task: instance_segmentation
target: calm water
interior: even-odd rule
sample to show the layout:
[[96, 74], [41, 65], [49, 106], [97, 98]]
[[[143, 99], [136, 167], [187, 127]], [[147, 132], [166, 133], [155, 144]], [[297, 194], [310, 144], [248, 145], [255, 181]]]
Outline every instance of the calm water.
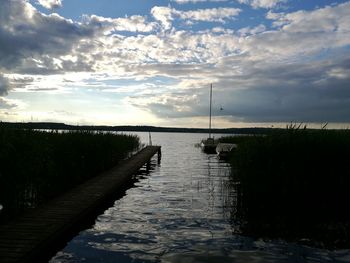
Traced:
[[[72, 239], [62, 251], [58, 252], [51, 262], [213, 262], [350, 262], [350, 251], [346, 250], [332, 252], [289, 243], [280, 240], [270, 241], [256, 240], [234, 234], [237, 224], [234, 219], [235, 193], [229, 190], [229, 182], [230, 168], [228, 164], [218, 161], [215, 155], [207, 155], [194, 145], [207, 135], [196, 134], [153, 133], [152, 138], [153, 144], [162, 145], [162, 159], [160, 165], [153, 159], [151, 171], [147, 172], [144, 168], [140, 173], [134, 187], [128, 190], [123, 198], [115, 201], [114, 205], [97, 218], [94, 225], [89, 229], [82, 231], [79, 235]], [[144, 143], [148, 143], [148, 133], [138, 133]]]

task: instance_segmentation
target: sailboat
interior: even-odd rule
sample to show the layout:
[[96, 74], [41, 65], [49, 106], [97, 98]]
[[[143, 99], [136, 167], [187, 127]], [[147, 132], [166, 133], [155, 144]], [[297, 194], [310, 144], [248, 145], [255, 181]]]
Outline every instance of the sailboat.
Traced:
[[202, 148], [204, 152], [209, 153], [216, 153], [217, 142], [216, 142], [212, 136], [211, 131], [211, 121], [212, 113], [211, 115], [212, 107], [212, 83], [210, 86], [210, 103], [209, 120], [209, 137], [206, 139], [202, 140], [201, 145]]

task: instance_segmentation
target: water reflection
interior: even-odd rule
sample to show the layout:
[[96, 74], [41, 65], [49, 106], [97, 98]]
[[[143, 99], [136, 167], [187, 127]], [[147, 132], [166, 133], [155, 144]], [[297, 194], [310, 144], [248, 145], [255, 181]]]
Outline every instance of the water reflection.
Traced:
[[[152, 134], [153, 144], [161, 144], [163, 153], [161, 163], [157, 165], [157, 158], [153, 159], [150, 171], [144, 170], [137, 176], [136, 187], [129, 189], [123, 198], [115, 202], [113, 207], [108, 209], [98, 217], [93, 227], [82, 232], [67, 244], [50, 262], [182, 262], [340, 262], [350, 261], [349, 251], [343, 251], [331, 252], [326, 250], [316, 249], [280, 241], [263, 241], [237, 235], [239, 225], [235, 216], [235, 208], [237, 204], [236, 194], [232, 189], [232, 184], [229, 180], [231, 169], [227, 163], [217, 160], [216, 155], [206, 155], [193, 145], [206, 135], [190, 134]], [[145, 134], [145, 142], [149, 134]]]

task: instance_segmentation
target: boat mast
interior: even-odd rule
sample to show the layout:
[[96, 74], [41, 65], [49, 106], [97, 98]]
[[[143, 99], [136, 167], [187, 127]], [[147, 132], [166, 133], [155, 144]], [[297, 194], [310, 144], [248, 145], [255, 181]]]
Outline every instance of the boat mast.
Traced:
[[209, 120], [209, 138], [211, 138], [211, 119], [212, 103], [212, 83], [210, 86], [210, 113], [209, 117], [210, 115]]

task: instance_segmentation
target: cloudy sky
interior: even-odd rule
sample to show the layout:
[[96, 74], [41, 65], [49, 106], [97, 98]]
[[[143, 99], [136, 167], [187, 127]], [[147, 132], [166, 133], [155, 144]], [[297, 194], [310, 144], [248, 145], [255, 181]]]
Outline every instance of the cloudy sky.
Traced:
[[209, 87], [213, 83], [213, 127], [269, 126], [293, 122], [313, 123], [317, 125], [328, 122], [337, 127], [350, 127], [350, 1], [312, 0], [141, 0], [0, 0], [0, 121], [53, 121], [74, 124], [140, 125], [208, 127]]

